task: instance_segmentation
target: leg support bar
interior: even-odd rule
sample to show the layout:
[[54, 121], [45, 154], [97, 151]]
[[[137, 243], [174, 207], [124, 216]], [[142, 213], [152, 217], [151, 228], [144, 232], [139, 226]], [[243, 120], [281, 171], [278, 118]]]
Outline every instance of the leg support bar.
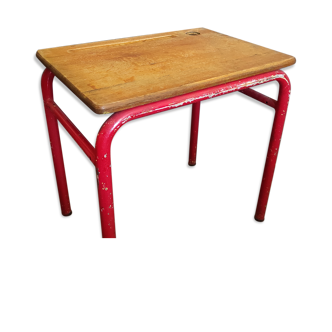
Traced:
[[269, 106], [275, 109], [277, 104], [276, 100], [273, 99], [259, 92], [249, 88], [238, 91], [240, 92]]

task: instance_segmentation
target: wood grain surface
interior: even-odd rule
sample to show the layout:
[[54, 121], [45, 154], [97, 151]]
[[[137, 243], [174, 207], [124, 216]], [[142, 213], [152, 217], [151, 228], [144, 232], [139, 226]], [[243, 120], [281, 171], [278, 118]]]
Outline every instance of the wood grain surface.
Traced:
[[97, 114], [115, 112], [194, 91], [286, 67], [295, 63], [295, 58], [291, 56], [216, 32], [203, 28], [194, 29], [97, 42], [38, 50], [37, 58], [48, 68], [79, 98]]

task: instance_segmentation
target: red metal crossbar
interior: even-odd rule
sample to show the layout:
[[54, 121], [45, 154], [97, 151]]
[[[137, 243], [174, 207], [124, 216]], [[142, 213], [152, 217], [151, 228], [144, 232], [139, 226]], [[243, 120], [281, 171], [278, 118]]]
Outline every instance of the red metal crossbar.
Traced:
[[[135, 119], [162, 112], [193, 103], [189, 159], [189, 165], [194, 166], [196, 162], [198, 131], [199, 123], [200, 101], [238, 91], [276, 109], [269, 146], [255, 216], [256, 221], [263, 221], [265, 214], [283, 129], [290, 95], [290, 82], [286, 74], [279, 70], [228, 83], [194, 92], [126, 110], [112, 114], [103, 125], [98, 134], [95, 149], [53, 101], [52, 83], [54, 76], [50, 70], [46, 69], [42, 77], [42, 90], [55, 170], [61, 206], [63, 215], [70, 215], [71, 211], [57, 122], [57, 118], [96, 166], [102, 233], [103, 237], [110, 238], [115, 238], [115, 228], [112, 181], [110, 151], [111, 143], [116, 132], [126, 123]], [[277, 101], [249, 88], [254, 86], [270, 82], [275, 80], [279, 82], [279, 90], [278, 101]]]

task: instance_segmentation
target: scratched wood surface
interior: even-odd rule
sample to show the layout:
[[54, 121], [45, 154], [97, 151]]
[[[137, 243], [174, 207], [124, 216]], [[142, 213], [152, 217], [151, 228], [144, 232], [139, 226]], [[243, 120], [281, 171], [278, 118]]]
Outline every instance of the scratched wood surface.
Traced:
[[37, 50], [37, 58], [48, 68], [79, 98], [96, 113], [110, 113], [115, 112], [209, 87], [286, 67], [296, 63], [294, 57], [213, 31], [203, 28], [194, 29], [112, 40], [68, 46]]

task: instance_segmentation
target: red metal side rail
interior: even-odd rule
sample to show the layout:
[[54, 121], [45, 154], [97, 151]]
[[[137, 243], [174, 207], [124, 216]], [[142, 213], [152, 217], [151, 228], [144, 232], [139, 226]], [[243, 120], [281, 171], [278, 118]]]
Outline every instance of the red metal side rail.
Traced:
[[267, 93], [263, 91], [259, 91], [252, 89], [246, 89], [239, 92], [247, 96], [275, 109], [277, 101], [274, 97]]

